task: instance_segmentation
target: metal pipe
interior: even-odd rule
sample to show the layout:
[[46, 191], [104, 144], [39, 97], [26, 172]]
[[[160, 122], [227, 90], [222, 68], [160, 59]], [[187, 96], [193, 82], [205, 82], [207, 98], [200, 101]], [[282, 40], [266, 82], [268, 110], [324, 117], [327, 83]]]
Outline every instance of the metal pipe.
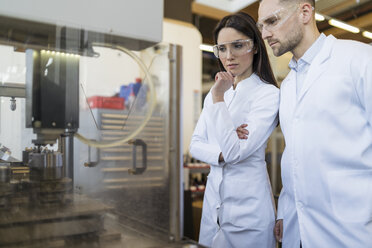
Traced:
[[60, 151], [63, 155], [63, 162], [65, 178], [66, 176], [72, 180], [72, 184], [74, 184], [74, 171], [73, 160], [74, 162], [73, 154], [74, 150], [73, 143], [73, 137], [74, 133], [66, 130], [61, 136], [60, 141], [60, 146], [59, 144]]
[[182, 171], [182, 165], [183, 157], [181, 153], [182, 149], [181, 124], [181, 113], [182, 109], [181, 102], [182, 102], [181, 95], [181, 86], [182, 50], [181, 46], [171, 45], [169, 50], [170, 68], [170, 86], [169, 115], [169, 158], [170, 200], [170, 234], [169, 239], [172, 241], [179, 241], [183, 236], [183, 188], [181, 187]]

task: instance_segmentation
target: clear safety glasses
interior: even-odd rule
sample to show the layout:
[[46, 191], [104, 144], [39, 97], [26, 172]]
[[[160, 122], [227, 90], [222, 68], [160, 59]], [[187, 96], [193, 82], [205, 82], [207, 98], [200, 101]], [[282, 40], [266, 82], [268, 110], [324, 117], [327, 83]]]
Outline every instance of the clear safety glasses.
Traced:
[[230, 53], [235, 56], [239, 56], [244, 55], [252, 51], [254, 45], [253, 40], [249, 39], [245, 39], [247, 40], [239, 40], [231, 42], [227, 42], [219, 44], [213, 46], [213, 51], [215, 56], [220, 59], [223, 59], [227, 57], [228, 53]]
[[298, 9], [298, 5], [294, 5], [294, 6], [285, 9], [283, 8], [278, 9], [268, 16], [259, 20], [258, 19], [257, 26], [261, 33], [264, 29], [269, 32], [272, 32], [276, 30], [282, 26], [297, 10]]

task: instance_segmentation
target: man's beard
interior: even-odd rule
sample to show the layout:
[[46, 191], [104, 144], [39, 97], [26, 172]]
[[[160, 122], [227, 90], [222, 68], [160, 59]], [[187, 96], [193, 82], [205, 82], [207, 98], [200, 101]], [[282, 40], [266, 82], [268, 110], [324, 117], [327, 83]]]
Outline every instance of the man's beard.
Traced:
[[285, 40], [281, 42], [279, 41], [280, 46], [278, 46], [277, 50], [273, 50], [274, 55], [276, 56], [280, 56], [287, 52], [293, 51], [303, 39], [303, 34], [302, 30], [298, 27], [297, 28], [286, 36], [286, 40]]

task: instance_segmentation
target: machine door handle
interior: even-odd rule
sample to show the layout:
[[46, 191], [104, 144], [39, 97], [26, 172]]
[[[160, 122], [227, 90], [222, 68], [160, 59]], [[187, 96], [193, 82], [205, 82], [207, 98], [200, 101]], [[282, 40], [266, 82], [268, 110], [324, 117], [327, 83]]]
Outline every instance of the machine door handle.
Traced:
[[98, 148], [96, 148], [97, 152], [97, 158], [96, 162], [92, 161], [91, 160], [91, 148], [92, 150], [91, 146], [88, 146], [88, 161], [84, 163], [84, 166], [87, 167], [95, 167], [99, 164], [100, 160], [100, 149]]
[[[128, 143], [133, 145], [133, 167], [130, 169], [128, 169], [128, 173], [136, 175], [141, 174], [146, 170], [147, 166], [147, 146], [145, 142], [143, 140], [139, 139], [134, 139], [136, 140], [130, 140]], [[136, 164], [137, 159], [136, 152], [136, 146], [142, 146], [142, 167], [137, 167], [137, 162]]]

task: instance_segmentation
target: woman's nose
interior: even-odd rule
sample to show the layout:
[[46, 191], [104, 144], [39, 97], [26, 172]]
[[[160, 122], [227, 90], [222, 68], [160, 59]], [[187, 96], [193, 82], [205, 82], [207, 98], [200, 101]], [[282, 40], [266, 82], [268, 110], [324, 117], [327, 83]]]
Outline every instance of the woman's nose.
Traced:
[[229, 59], [233, 58], [234, 54], [233, 56], [232, 48], [231, 50], [230, 48], [226, 50], [227, 54], [226, 53], [226, 58]]

